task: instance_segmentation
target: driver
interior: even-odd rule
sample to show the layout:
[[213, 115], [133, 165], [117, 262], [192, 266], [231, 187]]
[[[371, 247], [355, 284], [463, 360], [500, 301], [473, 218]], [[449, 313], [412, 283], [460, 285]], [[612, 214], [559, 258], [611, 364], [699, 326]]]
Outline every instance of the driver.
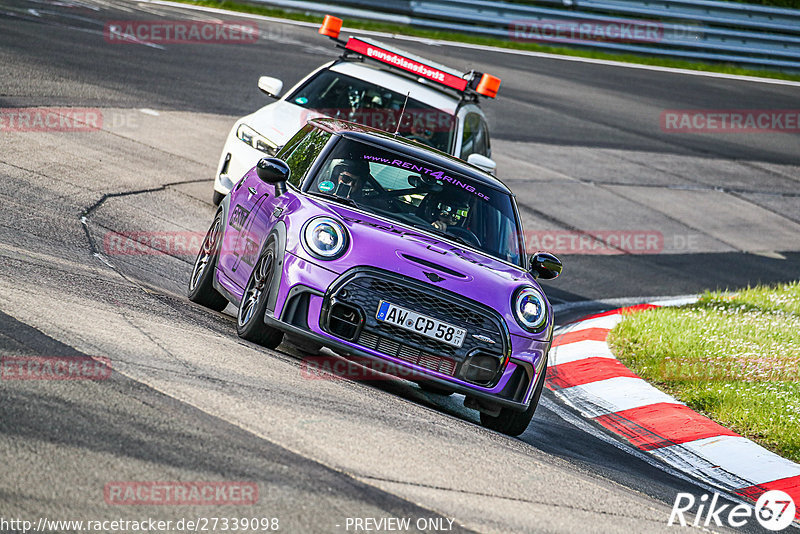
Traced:
[[432, 139], [433, 135], [433, 131], [432, 131], [419, 121], [414, 121], [411, 126], [408, 138], [410, 139], [432, 147], [434, 146]]
[[450, 199], [441, 199], [433, 205], [434, 213], [437, 219], [431, 223], [433, 227], [440, 231], [446, 231], [449, 226], [462, 226], [469, 212], [469, 205], [466, 199], [462, 198], [452, 198]]

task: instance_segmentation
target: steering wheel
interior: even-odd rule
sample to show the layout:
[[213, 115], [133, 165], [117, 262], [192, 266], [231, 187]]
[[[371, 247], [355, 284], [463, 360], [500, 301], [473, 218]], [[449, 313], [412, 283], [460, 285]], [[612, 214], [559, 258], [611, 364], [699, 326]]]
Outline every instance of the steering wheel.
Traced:
[[473, 232], [466, 228], [457, 226], [447, 226], [446, 232], [450, 234], [460, 238], [469, 243], [479, 248], [481, 247], [481, 243], [477, 236]]
[[372, 194], [364, 198], [368, 199], [370, 201], [384, 201], [395, 211], [399, 210], [399, 207], [395, 198], [395, 192], [386, 190], [370, 173], [365, 179], [365, 186], [368, 182], [372, 189]]

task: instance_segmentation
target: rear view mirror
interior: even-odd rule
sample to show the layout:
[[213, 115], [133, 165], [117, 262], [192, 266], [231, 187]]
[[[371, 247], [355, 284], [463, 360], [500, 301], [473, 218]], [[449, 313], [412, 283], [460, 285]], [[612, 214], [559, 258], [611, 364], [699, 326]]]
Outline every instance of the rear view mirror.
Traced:
[[494, 175], [496, 171], [496, 162], [493, 160], [487, 157], [477, 153], [473, 153], [468, 156], [467, 162], [489, 173]]
[[435, 178], [421, 175], [409, 175], [407, 179], [410, 185], [415, 188], [425, 191], [434, 192], [442, 191], [442, 186], [437, 183]]
[[556, 278], [561, 274], [563, 267], [562, 263], [555, 255], [545, 252], [537, 252], [531, 256], [529, 263], [529, 270], [535, 277], [547, 280]]
[[274, 98], [278, 98], [282, 90], [283, 86], [283, 82], [279, 79], [273, 77], [265, 76], [261, 76], [258, 81], [258, 87], [261, 91], [270, 96]]

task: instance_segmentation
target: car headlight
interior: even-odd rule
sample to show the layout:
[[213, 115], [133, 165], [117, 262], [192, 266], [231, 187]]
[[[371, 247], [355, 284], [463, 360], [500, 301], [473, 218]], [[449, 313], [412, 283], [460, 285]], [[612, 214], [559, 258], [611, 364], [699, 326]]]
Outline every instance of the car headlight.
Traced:
[[236, 134], [237, 138], [254, 148], [270, 155], [275, 155], [277, 151], [277, 147], [263, 136], [245, 124], [241, 124], [237, 129]]
[[334, 219], [326, 217], [318, 217], [307, 222], [303, 231], [304, 243], [308, 252], [319, 259], [328, 260], [332, 260], [341, 256], [347, 248], [348, 244], [348, 234], [344, 227]]
[[543, 329], [547, 322], [547, 308], [546, 301], [541, 292], [532, 287], [526, 286], [516, 291], [512, 301], [515, 316], [519, 324], [525, 329], [531, 332], [537, 332]]

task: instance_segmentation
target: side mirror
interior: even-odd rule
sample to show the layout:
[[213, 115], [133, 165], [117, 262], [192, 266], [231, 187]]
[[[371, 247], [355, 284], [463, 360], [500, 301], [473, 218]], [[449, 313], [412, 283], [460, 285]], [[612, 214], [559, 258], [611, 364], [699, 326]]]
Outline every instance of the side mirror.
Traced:
[[487, 157], [477, 153], [473, 153], [468, 156], [467, 162], [489, 173], [494, 175], [496, 171], [496, 162], [493, 160]]
[[282, 90], [283, 86], [283, 82], [279, 79], [267, 76], [261, 76], [258, 81], [258, 88], [263, 92], [269, 96], [274, 98], [278, 98]]
[[285, 184], [290, 175], [290, 169], [286, 163], [282, 160], [277, 158], [268, 157], [260, 159], [256, 166], [256, 171], [259, 178], [263, 181], [275, 186], [275, 192], [276, 196], [282, 195], [286, 190]]
[[529, 263], [529, 270], [535, 277], [547, 280], [556, 278], [561, 274], [563, 267], [562, 263], [555, 255], [545, 252], [537, 252], [531, 256]]

